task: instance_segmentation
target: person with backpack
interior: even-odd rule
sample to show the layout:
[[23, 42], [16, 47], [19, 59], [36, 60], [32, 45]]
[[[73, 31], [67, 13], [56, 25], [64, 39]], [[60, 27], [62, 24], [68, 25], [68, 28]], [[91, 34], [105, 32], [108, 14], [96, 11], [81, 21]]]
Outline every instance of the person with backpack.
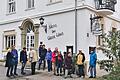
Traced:
[[83, 79], [85, 77], [84, 68], [85, 55], [84, 54], [81, 49], [80, 51], [79, 49], [79, 53], [77, 55], [77, 60], [76, 61], [78, 62], [76, 62], [78, 66], [79, 73], [79, 77], [82, 77], [83, 75]]

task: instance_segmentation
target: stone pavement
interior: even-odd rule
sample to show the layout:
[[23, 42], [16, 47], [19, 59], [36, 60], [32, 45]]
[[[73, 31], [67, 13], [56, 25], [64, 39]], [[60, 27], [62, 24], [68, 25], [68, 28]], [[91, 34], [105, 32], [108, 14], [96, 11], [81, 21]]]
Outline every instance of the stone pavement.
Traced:
[[45, 71], [41, 70], [36, 70], [36, 74], [35, 75], [31, 75], [31, 73], [30, 69], [26, 69], [26, 71], [25, 69], [26, 75], [21, 75], [20, 72], [20, 66], [18, 66], [18, 75], [20, 76], [13, 78], [8, 78], [5, 76], [6, 72], [6, 68], [2, 65], [0, 65], [0, 80], [98, 80], [96, 79], [89, 79], [87, 75], [85, 79], [82, 79], [81, 77], [81, 79], [75, 75], [71, 75], [74, 77], [72, 78], [70, 78], [64, 79], [64, 76], [54, 76], [52, 72], [47, 72], [47, 68]]

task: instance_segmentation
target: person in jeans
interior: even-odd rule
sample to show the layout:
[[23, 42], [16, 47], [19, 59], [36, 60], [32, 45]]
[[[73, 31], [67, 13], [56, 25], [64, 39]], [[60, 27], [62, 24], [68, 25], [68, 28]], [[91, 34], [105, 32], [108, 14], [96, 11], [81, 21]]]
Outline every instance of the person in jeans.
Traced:
[[56, 55], [56, 59], [57, 71], [57, 76], [60, 76], [58, 75], [62, 76], [62, 67], [63, 61], [63, 57], [61, 53], [62, 52], [58, 52]]
[[35, 73], [36, 62], [38, 61], [38, 55], [36, 51], [32, 48], [30, 48], [29, 58], [31, 63], [31, 74], [34, 75]]
[[67, 78], [68, 74], [69, 74], [72, 79], [71, 72], [72, 74], [71, 70], [72, 72], [72, 54], [70, 52], [66, 52], [68, 53], [65, 55], [65, 61], [64, 65], [65, 69], [65, 80]]
[[77, 55], [77, 63], [79, 71], [79, 77], [83, 76], [84, 79], [85, 76], [84, 69], [84, 65], [85, 57], [83, 52], [82, 54], [82, 50], [79, 50], [79, 53]]
[[[89, 65], [90, 73], [90, 77], [88, 78], [96, 78], [96, 63], [97, 59], [96, 50], [95, 49], [97, 48], [93, 47], [90, 53], [90, 60]], [[94, 74], [93, 75], [93, 73], [94, 73]]]
[[7, 55], [6, 56], [6, 60], [5, 67], [8, 67], [7, 70], [6, 76], [9, 77], [14, 76], [13, 72], [13, 68], [14, 64], [15, 63], [13, 54], [11, 53], [11, 49], [8, 49]]
[[39, 61], [38, 70], [40, 70], [40, 68], [41, 62], [40, 64], [41, 59], [40, 58], [41, 58], [41, 54], [43, 47], [43, 42], [40, 42], [39, 48]]
[[27, 54], [25, 46], [22, 51], [20, 53], [20, 61], [22, 64], [21, 70], [21, 74], [24, 74], [22, 75], [26, 74], [24, 71], [24, 70], [27, 60]]
[[45, 60], [46, 55], [47, 51], [47, 48], [46, 50], [45, 45], [41, 46], [44, 48], [41, 49], [41, 53], [39, 54], [40, 58], [39, 63], [39, 68], [38, 69], [40, 70], [42, 62], [43, 62], [43, 70], [45, 70], [46, 61]]
[[14, 56], [15, 62], [14, 66], [13, 67], [14, 71], [14, 75], [18, 76], [16, 75], [18, 75], [17, 72], [18, 59], [18, 51], [16, 50], [14, 44], [12, 47], [12, 51], [11, 51]]
[[52, 56], [52, 52], [50, 48], [49, 47], [46, 55], [46, 57], [48, 68], [48, 72], [50, 72], [52, 68], [52, 60], [51, 62]]

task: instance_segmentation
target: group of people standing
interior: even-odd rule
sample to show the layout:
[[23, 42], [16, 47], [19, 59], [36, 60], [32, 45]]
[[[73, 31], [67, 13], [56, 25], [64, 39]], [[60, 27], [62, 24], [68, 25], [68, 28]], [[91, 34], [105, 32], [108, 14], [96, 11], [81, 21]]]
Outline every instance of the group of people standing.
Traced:
[[[96, 78], [96, 60], [97, 62], [96, 48], [94, 47], [92, 47], [89, 54], [90, 54], [89, 66], [88, 71], [89, 73], [90, 71], [90, 77], [88, 78]], [[85, 77], [84, 66], [85, 56], [83, 52], [81, 51], [83, 50], [79, 50], [79, 52], [76, 57], [76, 62], [78, 66], [79, 76], [82, 77], [83, 75], [83, 79]]]
[[[35, 67], [38, 60], [38, 55], [36, 51], [32, 48], [30, 48], [29, 57], [29, 61], [31, 64], [31, 74], [34, 75], [35, 73]], [[27, 56], [26, 48], [24, 47], [22, 51], [20, 53], [20, 61], [22, 65], [21, 70], [21, 74], [24, 74], [22, 75], [26, 74], [24, 71], [25, 66], [27, 62], [28, 61]]]
[[[22, 65], [21, 68], [21, 74], [27, 74], [24, 71], [25, 66], [28, 60], [29, 60], [30, 63], [31, 61], [31, 73], [32, 75], [35, 74], [36, 64], [38, 61], [38, 70], [40, 70], [41, 69], [41, 65], [43, 65], [42, 69], [44, 70], [45, 70], [46, 66], [46, 60], [47, 62], [47, 66], [48, 72], [54, 71], [53, 72], [53, 74], [57, 76], [62, 76], [64, 72], [65, 79], [66, 78], [67, 78], [69, 74], [71, 78], [72, 78], [71, 74], [74, 73], [73, 68], [75, 65], [73, 63], [73, 53], [71, 52], [65, 52], [63, 56], [61, 52], [62, 51], [59, 51], [57, 47], [56, 47], [54, 51], [51, 51], [51, 48], [46, 49], [44, 44], [41, 43], [39, 47], [39, 54], [32, 48], [30, 48], [29, 56], [28, 54], [27, 56], [27, 52], [25, 47], [23, 47], [23, 49], [20, 53], [20, 61]], [[7, 70], [6, 76], [8, 77], [18, 75], [16, 71], [17, 70], [18, 58], [18, 53], [16, 49], [15, 50], [15, 46], [12, 46], [12, 48], [8, 49], [8, 52], [6, 58], [6, 65], [4, 66], [8, 67]], [[76, 54], [75, 63], [78, 67], [78, 71], [77, 75], [79, 75], [79, 77], [83, 77], [84, 79], [85, 75], [84, 67], [85, 61], [85, 56], [83, 52], [82, 53], [82, 49], [81, 51], [80, 49], [78, 54]], [[95, 78], [96, 76], [96, 64], [97, 56], [95, 50], [95, 48], [93, 48], [90, 52], [90, 58], [89, 65], [90, 77], [88, 78]], [[29, 57], [29, 58], [27, 57], [28, 55]], [[14, 69], [14, 74], [13, 72]]]
[[[44, 47], [46, 46], [41, 44], [39, 48], [39, 65], [38, 69], [40, 70], [42, 62], [43, 64], [43, 69], [44, 71], [46, 64], [46, 60], [47, 62], [48, 68], [48, 72], [53, 71], [53, 74], [57, 76], [62, 76], [63, 72], [66, 79], [68, 76], [69, 74], [71, 78], [72, 77], [71, 74], [74, 73], [73, 68], [75, 65], [74, 66], [73, 56], [72, 52], [66, 52], [63, 54], [62, 55], [61, 51], [59, 51], [57, 47], [56, 47], [54, 51], [51, 51], [51, 48], [48, 48], [48, 50]], [[85, 75], [85, 56], [83, 52], [82, 53], [82, 49], [81, 51], [80, 49], [78, 54], [76, 54], [75, 62], [78, 68], [78, 70], [77, 68], [78, 72], [77, 74], [79, 77], [83, 77], [84, 79]], [[90, 77], [88, 78], [95, 78], [96, 76], [96, 64], [97, 58], [96, 51], [95, 47], [92, 47], [92, 48], [89, 54], [90, 54], [89, 69], [88, 71], [90, 71]]]
[[[18, 58], [18, 52], [15, 48], [15, 46], [11, 46], [13, 47], [9, 48], [6, 56], [6, 60], [5, 67], [8, 67], [7, 70], [6, 76], [9, 77], [14, 76], [12, 77], [18, 76], [17, 72]], [[38, 55], [36, 51], [32, 48], [30, 48], [29, 56], [29, 60], [31, 63], [31, 73], [32, 75], [35, 74], [35, 69], [36, 63], [38, 60]], [[28, 54], [27, 56], [26, 46], [25, 48], [24, 46], [20, 53], [20, 61], [22, 65], [21, 68], [21, 73], [22, 75], [26, 74], [24, 71], [24, 69], [28, 60], [28, 56], [27, 58]]]
[[[55, 76], [56, 74], [57, 76], [60, 75], [62, 75], [62, 68], [63, 60], [63, 56], [60, 51], [59, 52], [57, 46], [53, 52], [52, 53], [51, 48], [48, 48], [48, 50], [44, 47], [46, 46], [41, 44], [39, 48], [39, 65], [38, 70], [42, 69], [41, 68], [41, 64], [43, 63], [43, 68], [42, 66], [43, 70], [45, 70], [46, 64], [46, 62], [47, 60], [48, 72], [53, 71]], [[57, 74], [56, 72], [57, 70]]]
[[[8, 77], [16, 75], [17, 76], [18, 75], [17, 72], [18, 58], [18, 53], [16, 49], [15, 50], [15, 46], [11, 46], [13, 47], [10, 49], [8, 49], [8, 52], [6, 56], [6, 62], [5, 67], [8, 67], [6, 75]], [[14, 72], [13, 73], [13, 71], [14, 71]]]

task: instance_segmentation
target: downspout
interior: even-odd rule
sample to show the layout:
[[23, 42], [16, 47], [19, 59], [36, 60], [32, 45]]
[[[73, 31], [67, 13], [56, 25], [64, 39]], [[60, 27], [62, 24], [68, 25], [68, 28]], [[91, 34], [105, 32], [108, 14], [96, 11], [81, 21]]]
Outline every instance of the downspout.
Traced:
[[75, 10], [74, 8], [75, 12], [74, 10], [75, 14], [75, 54], [77, 54], [77, 0], [75, 0]]

